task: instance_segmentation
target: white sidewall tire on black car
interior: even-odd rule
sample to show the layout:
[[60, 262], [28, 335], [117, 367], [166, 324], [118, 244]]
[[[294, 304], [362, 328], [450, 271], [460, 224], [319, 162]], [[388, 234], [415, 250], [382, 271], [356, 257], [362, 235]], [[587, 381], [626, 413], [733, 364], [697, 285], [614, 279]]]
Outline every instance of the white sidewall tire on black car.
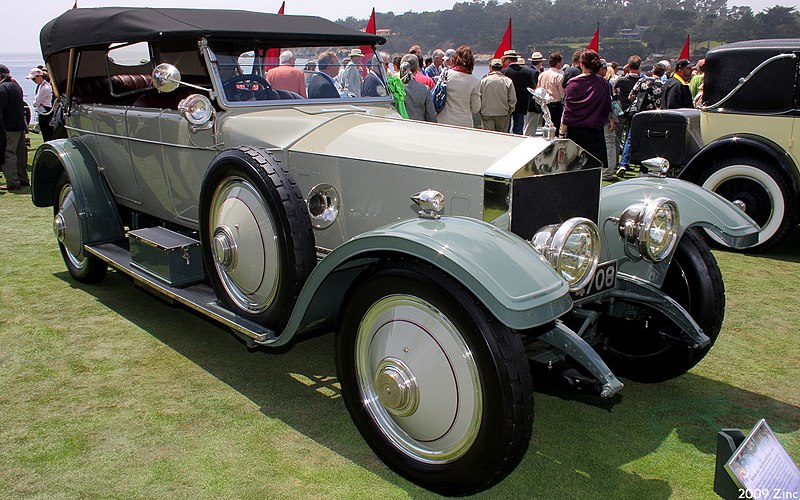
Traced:
[[105, 276], [108, 267], [106, 262], [86, 252], [83, 247], [84, 243], [80, 225], [81, 211], [77, 205], [76, 195], [66, 172], [63, 172], [56, 183], [53, 210], [54, 208], [54, 230], [62, 257], [71, 276], [79, 282], [88, 284], [100, 282]]
[[426, 488], [446, 495], [466, 495], [488, 488], [503, 478], [519, 463], [527, 448], [532, 428], [532, 384], [529, 364], [518, 336], [493, 318], [483, 306], [449, 276], [426, 264], [411, 262], [397, 262], [385, 265], [359, 284], [349, 297], [336, 339], [337, 369], [344, 400], [354, 422], [373, 450], [392, 468], [408, 479]]
[[220, 301], [232, 311], [251, 320], [275, 328], [281, 328], [288, 319], [295, 299], [316, 262], [314, 238], [306, 205], [295, 181], [279, 160], [266, 150], [250, 147], [241, 147], [221, 153], [212, 163], [204, 180], [200, 200], [200, 235], [204, 262], [209, 279]]
[[[719, 194], [730, 201], [741, 201], [745, 206], [745, 212], [759, 224], [760, 228], [758, 243], [745, 250], [752, 251], [763, 251], [775, 244], [796, 224], [796, 205], [790, 184], [779, 170], [764, 160], [753, 157], [736, 157], [717, 161], [700, 175], [699, 184], [704, 188]], [[711, 239], [721, 245], [725, 245], [722, 239], [710, 232], [706, 232]]]

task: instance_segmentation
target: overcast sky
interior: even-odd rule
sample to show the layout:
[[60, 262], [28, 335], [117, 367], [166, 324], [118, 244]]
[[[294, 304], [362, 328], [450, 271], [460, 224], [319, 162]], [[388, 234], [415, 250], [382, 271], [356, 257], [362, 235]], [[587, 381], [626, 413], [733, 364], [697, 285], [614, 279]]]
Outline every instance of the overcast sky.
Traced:
[[[3, 28], [0, 32], [0, 54], [34, 54], [39, 53], [38, 35], [43, 25], [72, 7], [74, 0], [3, 0]], [[392, 11], [398, 14], [408, 11], [431, 11], [449, 9], [456, 2], [453, 0], [287, 0], [285, 14], [316, 15], [333, 20], [350, 16], [367, 19], [373, 6], [377, 12], [387, 12]], [[274, 13], [280, 8], [281, 0], [261, 0], [257, 1], [233, 0], [78, 0], [78, 7], [119, 6], [221, 8], [251, 10]], [[728, 5], [750, 5], [756, 13], [776, 4], [800, 8], [800, 0], [730, 0]], [[515, 30], [523, 28], [515, 25]], [[503, 28], [499, 28], [499, 37]]]

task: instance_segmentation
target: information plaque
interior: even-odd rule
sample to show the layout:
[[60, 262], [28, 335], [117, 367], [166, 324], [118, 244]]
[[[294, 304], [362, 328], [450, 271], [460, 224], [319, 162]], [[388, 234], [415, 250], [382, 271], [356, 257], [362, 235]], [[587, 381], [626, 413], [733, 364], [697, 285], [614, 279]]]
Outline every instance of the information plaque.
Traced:
[[725, 464], [725, 469], [740, 489], [740, 498], [800, 500], [800, 470], [781, 444], [765, 420], [761, 419]]

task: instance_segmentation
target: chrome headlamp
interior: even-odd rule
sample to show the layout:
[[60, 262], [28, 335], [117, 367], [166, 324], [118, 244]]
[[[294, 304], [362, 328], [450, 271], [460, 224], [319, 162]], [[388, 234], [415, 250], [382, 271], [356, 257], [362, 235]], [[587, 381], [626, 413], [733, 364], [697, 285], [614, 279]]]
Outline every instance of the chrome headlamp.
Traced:
[[214, 110], [211, 101], [205, 96], [198, 94], [194, 94], [187, 97], [180, 102], [178, 106], [178, 110], [187, 121], [191, 124], [199, 127], [208, 123], [213, 115]]
[[624, 241], [635, 248], [641, 256], [653, 262], [659, 262], [665, 259], [672, 253], [678, 242], [679, 212], [677, 204], [672, 199], [661, 197], [656, 199], [638, 203], [631, 205], [625, 209], [618, 222], [618, 229]]
[[579, 216], [568, 220], [561, 224], [555, 224], [543, 227], [534, 236], [531, 241], [534, 248], [542, 254], [568, 284], [571, 292], [582, 289], [593, 277], [598, 265], [600, 253], [600, 240], [598, 228], [591, 220]]

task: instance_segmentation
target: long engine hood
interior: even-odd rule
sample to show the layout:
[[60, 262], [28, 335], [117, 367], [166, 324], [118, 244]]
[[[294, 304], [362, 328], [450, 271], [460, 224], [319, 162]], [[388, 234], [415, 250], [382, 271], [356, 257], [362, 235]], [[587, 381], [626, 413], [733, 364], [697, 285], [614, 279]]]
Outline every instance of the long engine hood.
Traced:
[[[373, 116], [361, 113], [351, 113], [336, 116], [308, 133], [301, 139], [289, 147], [289, 152], [299, 152], [401, 165], [415, 166], [478, 175], [482, 175], [493, 165], [526, 142], [525, 138], [506, 134], [392, 118]], [[533, 158], [533, 151], [521, 156], [515, 163], [518, 167]]]
[[282, 108], [267, 110], [228, 113], [221, 123], [224, 138], [238, 144], [258, 144], [269, 148], [284, 149], [291, 153], [303, 153], [395, 165], [416, 167], [498, 178], [513, 179], [582, 168], [585, 161], [578, 161], [581, 149], [569, 140], [547, 141], [541, 138], [525, 137], [501, 133], [401, 119], [386, 107], [357, 107], [350, 105], [338, 107], [333, 106]]

